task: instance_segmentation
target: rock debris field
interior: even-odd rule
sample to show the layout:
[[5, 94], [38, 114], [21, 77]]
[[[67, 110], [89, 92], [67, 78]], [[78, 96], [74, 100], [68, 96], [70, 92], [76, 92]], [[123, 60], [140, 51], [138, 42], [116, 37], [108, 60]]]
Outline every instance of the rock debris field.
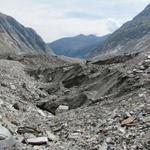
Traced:
[[73, 63], [66, 58], [62, 59], [55, 56], [42, 56], [38, 55], [28, 56], [18, 56], [0, 57], [0, 150], [149, 150], [150, 148], [150, 53], [146, 52], [138, 53], [132, 57], [125, 56], [126, 58], [124, 62], [115, 61], [113, 57], [109, 60], [103, 61], [103, 63], [97, 62], [74, 61]]

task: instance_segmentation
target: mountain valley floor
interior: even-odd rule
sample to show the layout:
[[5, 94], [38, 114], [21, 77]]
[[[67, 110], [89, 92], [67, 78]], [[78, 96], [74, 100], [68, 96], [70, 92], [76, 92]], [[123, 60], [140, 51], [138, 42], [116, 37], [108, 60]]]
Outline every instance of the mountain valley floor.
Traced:
[[123, 62], [113, 61], [108, 63], [108, 61], [101, 63], [94, 64], [90, 62], [75, 61], [71, 63], [67, 60], [54, 56], [37, 55], [19, 56], [1, 56], [0, 59], [0, 150], [8, 149], [9, 150], [148, 150], [150, 147], [150, 129], [149, 131], [150, 123], [150, 52], [141, 52], [134, 56], [133, 58], [127, 59]]

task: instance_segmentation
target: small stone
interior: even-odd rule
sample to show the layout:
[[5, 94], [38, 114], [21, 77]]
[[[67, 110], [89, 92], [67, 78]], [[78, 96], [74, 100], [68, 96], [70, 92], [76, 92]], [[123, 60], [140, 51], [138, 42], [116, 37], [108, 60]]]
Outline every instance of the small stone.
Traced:
[[65, 89], [64, 92], [64, 94], [67, 94], [71, 91], [69, 89]]
[[8, 129], [0, 125], [0, 140], [4, 140], [11, 137], [11, 134]]
[[123, 115], [123, 118], [127, 118], [131, 116], [129, 112], [125, 112]]
[[109, 130], [108, 128], [102, 128], [97, 132], [100, 133], [107, 134]]
[[121, 123], [122, 127], [123, 126], [133, 123], [136, 118], [132, 116], [128, 117], [128, 118], [123, 120]]
[[145, 97], [146, 97], [144, 93], [140, 93], [139, 96], [140, 98]]
[[150, 74], [150, 66], [146, 71], [147, 74]]
[[15, 85], [12, 85], [11, 83], [10, 87], [12, 90], [16, 90], [16, 89]]
[[100, 147], [99, 145], [99, 150], [107, 150], [108, 147], [106, 142], [104, 142]]
[[55, 113], [58, 114], [56, 113], [61, 113], [65, 112], [69, 110], [69, 106], [61, 105], [56, 109]]
[[2, 88], [3, 87], [7, 87], [7, 84], [5, 83], [1, 83]]
[[138, 67], [141, 69], [139, 70], [145, 70], [145, 67], [143, 66]]
[[127, 71], [128, 74], [132, 74], [132, 71], [130, 70]]
[[31, 138], [26, 140], [27, 145], [28, 144], [37, 145], [47, 144], [48, 142], [48, 138], [46, 137], [39, 137], [35, 138]]
[[150, 55], [148, 55], [147, 58], [150, 59]]
[[16, 110], [20, 110], [21, 108], [19, 104], [17, 103], [16, 102], [13, 106]]
[[109, 136], [106, 140], [106, 143], [111, 143], [112, 141], [112, 140]]
[[57, 141], [58, 139], [56, 136], [49, 131], [46, 131], [48, 138], [50, 141]]
[[2, 99], [0, 99], [0, 105], [3, 105], [4, 103]]

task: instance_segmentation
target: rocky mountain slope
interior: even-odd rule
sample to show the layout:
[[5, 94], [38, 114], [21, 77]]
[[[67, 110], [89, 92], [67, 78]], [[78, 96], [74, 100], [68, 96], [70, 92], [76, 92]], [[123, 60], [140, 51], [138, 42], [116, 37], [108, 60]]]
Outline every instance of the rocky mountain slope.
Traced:
[[[55, 56], [44, 54], [22, 54], [18, 55], [15, 53], [7, 55], [0, 55], [0, 150], [149, 150], [150, 144], [150, 59], [149, 38], [149, 34], [139, 34], [140, 30], [135, 30], [136, 35], [135, 43], [131, 40], [126, 43], [131, 42], [132, 47], [130, 53], [123, 54], [118, 52], [116, 56], [106, 57], [101, 60], [87, 61], [85, 60], [69, 58], [64, 56]], [[27, 34], [22, 34], [14, 27], [12, 32], [8, 32], [2, 27], [3, 31], [1, 35], [8, 38], [9, 40], [0, 39], [2, 50], [10, 52], [13, 48], [6, 50], [5, 43], [9, 48], [10, 40], [15, 39], [18, 43], [18, 35], [23, 41], [22, 36]], [[147, 16], [150, 14], [146, 11], [138, 16]], [[21, 48], [15, 47], [16, 52], [21, 52]], [[132, 50], [133, 47], [141, 50]], [[147, 29], [142, 29], [142, 31], [147, 32]], [[149, 10], [148, 6], [145, 10]], [[143, 27], [147, 28], [147, 25]], [[125, 32], [123, 35], [126, 36]]]
[[0, 13], [0, 53], [26, 53], [30, 52], [35, 53], [52, 53], [51, 49], [50, 49], [42, 39], [33, 29], [24, 27], [24, 26], [19, 23], [13, 18], [4, 14]]
[[150, 41], [149, 43], [150, 35], [150, 5], [148, 5], [142, 12], [130, 21], [126, 23], [119, 29], [109, 36], [109, 38], [101, 44], [101, 42], [99, 45], [95, 50], [91, 52], [90, 57], [104, 54], [107, 55], [114, 55], [120, 53], [120, 54], [127, 53], [135, 52], [137, 51], [148, 50], [150, 46]]
[[74, 37], [69, 37], [60, 39], [48, 44], [54, 51], [57, 55], [62, 55], [66, 56], [73, 57], [85, 58], [91, 51], [91, 50], [95, 49], [98, 44], [99, 43], [103, 42], [109, 35], [101, 37], [98, 37], [94, 35], [87, 35], [89, 36], [83, 35], [82, 34]]
[[110, 60], [106, 60], [102, 63], [94, 62], [79, 62], [69, 63], [58, 57], [42, 55], [37, 55], [13, 56], [8, 58], [2, 57], [0, 59], [0, 149], [21, 150], [25, 149], [30, 150], [36, 149], [43, 150], [105, 150], [111, 149], [118, 150], [124, 150], [128, 149], [135, 150], [139, 149], [148, 150], [150, 146], [149, 142], [150, 136], [149, 128], [150, 98], [150, 52], [143, 52], [130, 56], [127, 55], [119, 61], [115, 58]]

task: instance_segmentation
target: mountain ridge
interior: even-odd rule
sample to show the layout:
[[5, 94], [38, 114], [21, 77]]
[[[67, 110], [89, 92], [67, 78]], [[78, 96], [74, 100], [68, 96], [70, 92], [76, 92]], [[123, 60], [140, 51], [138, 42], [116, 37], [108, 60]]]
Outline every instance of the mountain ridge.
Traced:
[[103, 42], [109, 35], [104, 36], [100, 37], [96, 36], [92, 34], [88, 35], [81, 34], [76, 36], [70, 37], [65, 37], [57, 40], [48, 44], [54, 51], [57, 55], [63, 55], [71, 57], [75, 57], [84, 58], [89, 54], [87, 53], [91, 53], [89, 52], [96, 47], [98, 43]]
[[25, 27], [13, 18], [13, 17], [0, 13], [0, 52], [3, 53], [48, 53], [52, 54], [53, 53], [52, 51], [46, 44], [43, 40], [32, 28], [26, 27]]
[[[127, 52], [131, 52], [135, 51], [135, 45], [137, 45], [139, 44], [135, 41], [139, 42], [139, 39], [143, 40], [143, 37], [147, 35], [150, 36], [149, 34], [150, 30], [150, 5], [148, 5], [143, 11], [136, 16], [130, 21], [129, 21], [124, 24], [117, 30], [109, 36], [107, 40], [103, 43], [99, 43], [98, 47], [93, 50], [90, 54], [89, 57], [93, 57], [98, 55], [111, 54], [118, 54], [116, 53], [122, 54]], [[136, 51], [140, 51], [141, 50], [136, 47]], [[128, 51], [128, 49], [130, 46], [130, 51]], [[146, 51], [146, 46], [145, 49]], [[145, 46], [144, 44], [143, 46]]]

